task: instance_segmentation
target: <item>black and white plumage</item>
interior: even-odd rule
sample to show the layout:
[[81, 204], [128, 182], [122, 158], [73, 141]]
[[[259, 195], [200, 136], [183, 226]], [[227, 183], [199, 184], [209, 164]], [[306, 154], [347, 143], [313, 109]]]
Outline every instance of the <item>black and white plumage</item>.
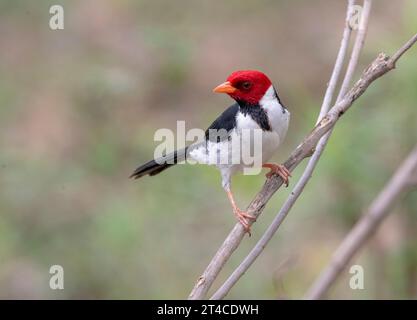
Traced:
[[[231, 177], [238, 172], [242, 172], [245, 167], [250, 169], [251, 165], [246, 165], [242, 162], [237, 164], [231, 163], [221, 164], [218, 158], [213, 153], [219, 154], [225, 149], [224, 154], [229, 154], [229, 158], [234, 157], [232, 147], [235, 139], [237, 139], [243, 144], [251, 145], [254, 141], [245, 141], [241, 133], [242, 129], [252, 130], [257, 129], [262, 130], [262, 154], [254, 155], [262, 158], [258, 161], [254, 160], [254, 162], [262, 164], [268, 161], [273, 155], [285, 137], [288, 127], [290, 117], [290, 113], [284, 106], [280, 104], [276, 96], [273, 86], [271, 85], [258, 105], [248, 105], [241, 102], [238, 102], [230, 107], [220, 115], [206, 131], [206, 144], [201, 145], [189, 152], [190, 157], [200, 163], [217, 166], [221, 172], [223, 189], [230, 191]], [[222, 139], [209, 139], [209, 129], [227, 131], [227, 136], [222, 137]]]
[[[276, 151], [286, 136], [290, 118], [290, 113], [281, 102], [275, 89], [267, 76], [258, 71], [249, 70], [234, 72], [228, 77], [227, 81], [214, 89], [214, 91], [229, 94], [236, 102], [222, 113], [210, 126], [206, 131], [204, 142], [194, 144], [186, 148], [165, 156], [164, 159], [155, 159], [137, 168], [131, 176], [137, 178], [147, 175], [155, 175], [177, 163], [182, 162], [188, 157], [200, 163], [217, 166], [221, 173], [223, 187], [227, 193], [235, 214], [249, 233], [249, 224], [247, 220], [253, 218], [239, 209], [236, 205], [231, 189], [231, 177], [236, 173], [249, 168], [253, 168], [255, 164], [272, 169], [269, 174], [275, 173], [280, 175], [287, 182], [290, 174], [285, 167], [266, 163]], [[253, 162], [249, 163], [233, 160], [242, 158], [242, 149], [232, 147], [239, 143], [243, 146], [253, 146], [253, 135], [247, 134], [257, 130], [261, 137], [261, 152], [252, 154]], [[226, 155], [226, 159], [220, 157], [219, 155]]]

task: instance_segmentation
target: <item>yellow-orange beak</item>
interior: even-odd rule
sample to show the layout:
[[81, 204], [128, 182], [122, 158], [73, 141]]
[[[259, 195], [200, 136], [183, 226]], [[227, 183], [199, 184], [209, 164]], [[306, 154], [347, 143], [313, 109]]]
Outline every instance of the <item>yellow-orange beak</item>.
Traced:
[[213, 92], [218, 93], [227, 93], [229, 94], [235, 92], [237, 89], [231, 85], [232, 84], [228, 81], [226, 81], [213, 89]]

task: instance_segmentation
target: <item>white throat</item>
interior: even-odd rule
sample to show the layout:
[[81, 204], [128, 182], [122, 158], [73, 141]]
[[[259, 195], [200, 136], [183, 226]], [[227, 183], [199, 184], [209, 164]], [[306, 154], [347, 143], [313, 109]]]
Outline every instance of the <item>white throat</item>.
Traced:
[[268, 116], [272, 130], [278, 133], [282, 141], [285, 137], [288, 127], [290, 116], [289, 111], [282, 105], [280, 103], [273, 86], [271, 85], [266, 92], [262, 98], [259, 102], [259, 104], [266, 112]]

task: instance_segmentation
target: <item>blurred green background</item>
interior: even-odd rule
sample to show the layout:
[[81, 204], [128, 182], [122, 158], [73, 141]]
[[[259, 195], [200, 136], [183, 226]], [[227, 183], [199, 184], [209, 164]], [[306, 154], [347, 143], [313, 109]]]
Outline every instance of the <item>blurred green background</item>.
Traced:
[[[164, 128], [176, 129], [176, 120], [185, 120], [187, 128], [204, 128], [232, 102], [228, 97], [212, 94], [211, 90], [234, 70], [247, 68], [263, 70], [269, 75], [292, 115], [288, 137], [274, 160], [283, 161], [314, 124], [340, 42], [345, 13], [345, 1], [324, 0], [310, 1], [237, 1], [168, 1], [100, 0], [58, 1], [1, 0], [0, 8], [0, 298], [91, 298], [142, 299], [185, 298], [235, 221], [215, 167], [177, 166], [156, 177], [133, 181], [126, 178], [135, 167], [153, 157], [155, 129]], [[300, 298], [328, 261], [333, 251], [417, 140], [417, 52], [414, 47], [400, 61], [396, 70], [374, 83], [339, 123], [310, 184], [264, 253], [227, 297], [233, 298]], [[348, 271], [331, 291], [330, 298], [417, 298], [416, 193], [407, 195], [354, 262], [365, 267], [365, 290], [352, 291], [349, 287]], [[417, 1], [374, 0], [366, 44], [360, 60], [359, 73], [381, 50], [391, 54], [417, 31]], [[263, 215], [225, 268], [215, 285], [225, 278], [260, 237], [290, 191], [293, 182], [288, 189], [281, 189], [269, 203]], [[232, 181], [239, 205], [244, 208], [264, 183], [262, 174], [258, 176], [238, 176]], [[49, 6], [63, 4], [65, 12], [65, 30], [49, 30]], [[65, 290], [49, 289], [49, 267], [55, 264], [63, 265], [65, 272]], [[294, 173], [294, 182], [304, 168], [304, 163]]]

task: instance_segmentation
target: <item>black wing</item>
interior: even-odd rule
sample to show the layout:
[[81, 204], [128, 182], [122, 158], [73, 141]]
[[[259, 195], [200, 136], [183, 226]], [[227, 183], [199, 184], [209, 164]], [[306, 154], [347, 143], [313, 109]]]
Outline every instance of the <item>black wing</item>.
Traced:
[[[200, 146], [202, 144], [194, 144], [183, 149], [176, 151], [167, 155], [162, 159], [152, 160], [140, 166], [129, 177], [137, 179], [143, 176], [148, 175], [153, 176], [185, 159], [190, 151]], [[230, 131], [236, 126], [236, 116], [240, 106], [236, 103], [224, 111], [210, 126], [206, 131], [205, 134], [206, 141], [220, 142], [228, 139]]]
[[228, 139], [230, 131], [236, 127], [236, 116], [239, 110], [239, 104], [235, 103], [224, 111], [210, 126], [205, 133], [205, 137], [207, 141], [216, 142], [220, 142]]

